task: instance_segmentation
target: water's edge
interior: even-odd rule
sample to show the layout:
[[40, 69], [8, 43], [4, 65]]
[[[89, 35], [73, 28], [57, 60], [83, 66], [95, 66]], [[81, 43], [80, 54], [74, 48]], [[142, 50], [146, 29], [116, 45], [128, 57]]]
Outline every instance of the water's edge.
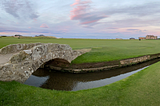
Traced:
[[150, 65], [160, 61], [160, 57], [156, 59], [152, 60], [138, 64], [132, 66], [119, 68], [117, 69], [108, 70], [100, 72], [90, 73], [81, 73], [77, 74], [71, 73], [66, 73], [54, 71], [47, 70], [43, 69], [39, 69], [35, 72], [33, 74], [24, 84], [43, 88], [47, 89], [62, 90], [71, 91], [75, 91], [85, 89], [95, 88], [97, 87], [104, 86], [111, 83], [118, 81], [127, 77], [137, 72], [142, 70]]

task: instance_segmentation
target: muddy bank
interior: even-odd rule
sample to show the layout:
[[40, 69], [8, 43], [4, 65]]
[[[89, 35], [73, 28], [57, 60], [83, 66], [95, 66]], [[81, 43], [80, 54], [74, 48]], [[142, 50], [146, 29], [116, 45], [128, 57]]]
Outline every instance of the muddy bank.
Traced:
[[160, 53], [157, 54], [147, 55], [134, 58], [132, 58], [121, 60], [111, 61], [105, 62], [91, 63], [75, 64], [71, 64], [67, 62], [68, 61], [61, 59], [57, 59], [59, 58], [50, 61], [44, 64], [44, 68], [56, 70], [64, 72], [79, 73], [83, 73], [92, 72], [108, 70], [115, 68], [123, 67], [131, 65], [140, 63], [154, 59], [158, 58], [160, 57]]

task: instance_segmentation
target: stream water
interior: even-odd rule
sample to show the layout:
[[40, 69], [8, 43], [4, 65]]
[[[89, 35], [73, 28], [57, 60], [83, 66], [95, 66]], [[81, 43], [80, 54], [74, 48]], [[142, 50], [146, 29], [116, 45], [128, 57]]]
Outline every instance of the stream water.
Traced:
[[51, 71], [44, 69], [39, 69], [30, 76], [28, 80], [26, 80], [24, 84], [43, 88], [48, 89], [60, 90], [73, 91], [81, 90], [86, 89], [94, 88], [104, 86], [120, 80], [125, 78], [151, 65], [159, 61], [160, 61], [160, 58], [152, 60], [143, 63], [127, 67], [120, 68], [116, 69], [109, 70], [101, 72], [90, 73], [76, 74], [59, 72], [55, 71]]

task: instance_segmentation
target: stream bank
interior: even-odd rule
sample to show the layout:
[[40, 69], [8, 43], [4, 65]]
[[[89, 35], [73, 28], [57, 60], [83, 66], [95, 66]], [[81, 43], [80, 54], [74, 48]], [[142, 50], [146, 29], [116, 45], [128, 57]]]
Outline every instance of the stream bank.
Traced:
[[158, 59], [152, 59], [152, 60], [137, 64], [127, 67], [123, 67], [115, 69], [105, 71], [89, 73], [81, 73], [77, 74], [64, 72], [57, 71], [55, 70], [39, 69], [32, 74], [27, 81], [23, 84], [25, 84], [42, 88], [46, 89], [57, 90], [74, 91], [86, 89], [95, 88], [107, 85], [125, 78], [130, 76], [131, 75], [140, 71], [147, 67], [160, 61], [160, 58], [156, 58]]
[[123, 67], [130, 66], [134, 64], [138, 64], [144, 62], [154, 59], [158, 58], [160, 57], [160, 53], [156, 54], [148, 55], [132, 58], [121, 60], [111, 61], [105, 62], [91, 63], [75, 64], [71, 64], [68, 62], [62, 59], [57, 59], [59, 58], [50, 61], [46, 63], [42, 66], [45, 66], [42, 68], [46, 68], [50, 70], [56, 70], [64, 72], [77, 73], [82, 73], [93, 72], [109, 70], [114, 68], [118, 68]]

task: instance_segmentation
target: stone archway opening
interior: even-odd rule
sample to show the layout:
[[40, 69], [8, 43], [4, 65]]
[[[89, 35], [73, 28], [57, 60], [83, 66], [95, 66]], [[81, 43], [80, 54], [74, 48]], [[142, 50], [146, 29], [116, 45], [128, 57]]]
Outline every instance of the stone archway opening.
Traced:
[[40, 68], [47, 69], [51, 69], [59, 71], [60, 70], [64, 68], [65, 67], [66, 67], [70, 66], [70, 62], [67, 61], [67, 60], [59, 58], [55, 58], [55, 59], [50, 60], [42, 65]]

